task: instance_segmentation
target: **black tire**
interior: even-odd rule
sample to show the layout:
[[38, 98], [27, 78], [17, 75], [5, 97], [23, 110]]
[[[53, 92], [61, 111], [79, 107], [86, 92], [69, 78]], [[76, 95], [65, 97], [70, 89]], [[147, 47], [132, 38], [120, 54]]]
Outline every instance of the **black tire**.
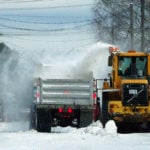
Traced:
[[36, 111], [35, 122], [36, 126], [36, 130], [39, 132], [51, 132], [51, 126], [52, 124], [50, 111], [43, 109], [37, 109]]
[[36, 113], [36, 105], [33, 103], [30, 110], [30, 129], [36, 129], [35, 119]]
[[108, 112], [108, 100], [109, 102], [108, 97], [108, 92], [103, 92], [102, 95], [102, 102], [101, 115], [101, 121], [104, 128], [105, 128], [105, 124], [107, 123], [108, 120], [109, 122], [110, 118]]
[[147, 124], [147, 128], [150, 133], [150, 121], [148, 121]]
[[92, 123], [93, 119], [93, 110], [80, 110], [80, 114], [79, 127], [86, 127]]

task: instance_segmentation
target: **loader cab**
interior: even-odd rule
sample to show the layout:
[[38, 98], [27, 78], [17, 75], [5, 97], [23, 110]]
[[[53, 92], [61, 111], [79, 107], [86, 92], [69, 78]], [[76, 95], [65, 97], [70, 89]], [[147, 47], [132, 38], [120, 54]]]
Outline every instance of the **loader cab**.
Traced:
[[142, 78], [146, 76], [147, 76], [147, 57], [145, 56], [118, 56], [118, 75], [123, 77], [126, 78], [131, 78], [129, 77], [133, 78], [132, 77]]

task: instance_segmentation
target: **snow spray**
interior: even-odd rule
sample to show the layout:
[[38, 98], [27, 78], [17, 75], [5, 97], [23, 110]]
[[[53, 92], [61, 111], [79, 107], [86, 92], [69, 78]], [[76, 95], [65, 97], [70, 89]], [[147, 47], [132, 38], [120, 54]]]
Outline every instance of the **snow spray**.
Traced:
[[[22, 51], [16, 50], [12, 50], [5, 46], [1, 52], [0, 58], [1, 64], [0, 73], [0, 77], [1, 82], [0, 87], [1, 87], [0, 94], [4, 107], [4, 121], [16, 121], [26, 119], [21, 115], [26, 108], [29, 109], [31, 104], [33, 100], [33, 80], [37, 66], [40, 64], [49, 64], [53, 66], [47, 73], [48, 76], [52, 78], [60, 78], [69, 77], [73, 78], [75, 77], [80, 78], [80, 76], [85, 77], [88, 73], [92, 71], [94, 73], [94, 77], [97, 78], [106, 77], [107, 73], [107, 62], [108, 50], [109, 44], [101, 43], [99, 42], [90, 47], [86, 49], [62, 50], [57, 52], [57, 50], [54, 51], [37, 49], [35, 54], [34, 50], [27, 50], [29, 51], [23, 50]], [[55, 72], [59, 72], [59, 75], [53, 73]], [[56, 68], [53, 71], [52, 68]]]
[[45, 59], [43, 64], [39, 64], [35, 76], [40, 76], [54, 78], [79, 78], [88, 76], [90, 72], [93, 72], [95, 78], [102, 78], [107, 77], [107, 71], [106, 71], [108, 67], [107, 68], [108, 56], [108, 48], [110, 45], [106, 43], [103, 43], [99, 42], [90, 47], [86, 49], [80, 49], [70, 50], [70, 52], [67, 53], [68, 50], [60, 51], [59, 52], [59, 58], [56, 54], [55, 57], [52, 53], [48, 55], [50, 61], [54, 56], [55, 58], [49, 65], [49, 61], [45, 63]]
[[0, 88], [1, 88], [0, 92], [2, 107], [3, 110], [2, 111], [3, 115], [2, 116], [4, 121], [14, 121], [18, 120], [23, 117], [20, 116], [23, 109], [28, 99], [27, 98], [29, 94], [31, 91], [28, 93], [27, 92], [29, 88], [29, 83], [31, 84], [31, 81], [29, 82], [29, 70], [25, 69], [26, 67], [25, 63], [22, 64], [18, 51], [12, 50], [4, 44], [2, 43], [0, 44], [4, 46], [2, 48], [1, 46], [0, 61], [1, 68], [0, 71], [0, 82], [1, 80]]
[[83, 51], [83, 53], [77, 61], [75, 62], [73, 70], [74, 70], [74, 75], [79, 77], [82, 76], [86, 76], [89, 72], [93, 72], [94, 76], [94, 78], [106, 78], [107, 76], [108, 67], [107, 66], [108, 51], [109, 44], [99, 42], [94, 45], [90, 47], [86, 50]]

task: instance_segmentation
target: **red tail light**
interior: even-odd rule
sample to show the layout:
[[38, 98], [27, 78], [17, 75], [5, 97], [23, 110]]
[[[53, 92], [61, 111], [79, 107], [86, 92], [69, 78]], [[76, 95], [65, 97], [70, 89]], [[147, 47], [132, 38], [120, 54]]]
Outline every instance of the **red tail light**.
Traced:
[[58, 112], [61, 113], [63, 112], [63, 108], [61, 106], [59, 109], [58, 107]]
[[72, 108], [68, 108], [67, 112], [69, 113], [73, 113], [73, 109]]
[[36, 92], [35, 96], [36, 98], [40, 98], [40, 93], [38, 92]]
[[95, 92], [93, 92], [93, 100], [96, 100], [97, 96], [97, 93]]
[[96, 104], [97, 94], [96, 92], [93, 92], [93, 96], [92, 94], [93, 100], [93, 104]]

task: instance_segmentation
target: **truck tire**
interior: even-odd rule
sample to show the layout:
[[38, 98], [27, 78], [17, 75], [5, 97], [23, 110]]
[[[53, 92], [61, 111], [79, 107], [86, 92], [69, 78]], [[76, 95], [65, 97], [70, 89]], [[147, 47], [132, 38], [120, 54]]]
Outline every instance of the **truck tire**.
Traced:
[[105, 128], [105, 124], [107, 123], [108, 120], [109, 122], [110, 118], [108, 112], [108, 100], [109, 102], [108, 97], [108, 92], [103, 92], [102, 95], [102, 102], [101, 115], [101, 121], [104, 128]]
[[79, 127], [85, 127], [91, 124], [93, 120], [93, 110], [80, 110], [80, 114]]
[[35, 122], [36, 126], [36, 130], [39, 132], [51, 132], [51, 126], [52, 124], [50, 111], [43, 109], [37, 109], [36, 112]]
[[33, 103], [30, 110], [30, 129], [36, 129], [35, 119], [36, 111], [36, 105]]

